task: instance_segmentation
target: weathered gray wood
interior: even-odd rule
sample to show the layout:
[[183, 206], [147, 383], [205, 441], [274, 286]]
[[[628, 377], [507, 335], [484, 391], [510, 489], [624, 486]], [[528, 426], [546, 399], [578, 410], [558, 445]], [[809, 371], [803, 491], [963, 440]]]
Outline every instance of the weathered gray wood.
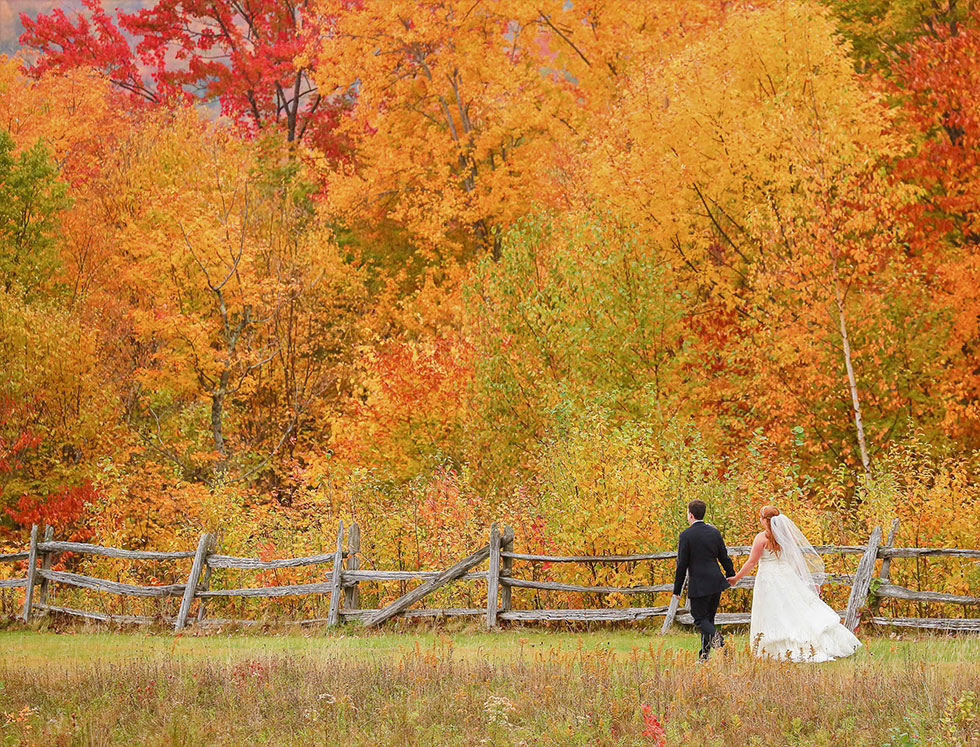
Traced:
[[[896, 518], [892, 521], [885, 543], [883, 547], [879, 549], [879, 557], [882, 557], [882, 551], [893, 547], [900, 525], [900, 519]], [[882, 584], [887, 584], [889, 580], [890, 566], [891, 558], [883, 558], [879, 574], [879, 579]], [[872, 616], [878, 615], [880, 611], [881, 597], [879, 593], [875, 592], [870, 608]]]
[[37, 570], [36, 566], [38, 537], [37, 539], [38, 529], [37, 525], [32, 525], [28, 555], [28, 562], [25, 589], [25, 599], [22, 617], [25, 622], [28, 621], [32, 610], [33, 600], [33, 590], [36, 578]]
[[[501, 577], [509, 577], [512, 575], [513, 563], [513, 557], [506, 557], [506, 553], [513, 552], [514, 540], [512, 539], [508, 542], [504, 542], [501, 547], [502, 565], [500, 572]], [[509, 586], [503, 585], [501, 588], [501, 610], [505, 612], [510, 610], [512, 605], [512, 592]], [[513, 538], [513, 529], [509, 527], [505, 527], [505, 533]]]
[[665, 618], [660, 631], [660, 635], [666, 634], [676, 617], [679, 604], [679, 598], [672, 596], [665, 613]]
[[175, 618], [126, 615], [117, 615], [44, 604], [36, 604], [36, 609], [91, 619], [103, 622], [116, 622], [130, 624], [156, 624], [162, 623], [171, 624]]
[[980, 605], [980, 597], [965, 596], [931, 591], [919, 591], [888, 583], [879, 585], [877, 593], [880, 597], [893, 598], [912, 601], [969, 605]]
[[[443, 571], [419, 571], [409, 570], [405, 571], [383, 570], [342, 571], [342, 578], [345, 586], [352, 585], [361, 581], [395, 581], [421, 579], [425, 580], [437, 578]], [[487, 571], [463, 573], [457, 580], [487, 580]]]
[[203, 628], [221, 627], [231, 625], [240, 625], [244, 626], [255, 625], [261, 625], [266, 623], [266, 621], [258, 620], [239, 619], [217, 618], [207, 618], [200, 622], [200, 626]]
[[198, 591], [198, 586], [206, 561], [206, 557], [211, 541], [211, 534], [205, 533], [200, 537], [191, 570], [184, 588], [182, 600], [175, 624], [175, 631], [180, 631], [185, 627], [193, 600]]
[[[717, 613], [715, 620], [716, 625], [742, 625], [750, 623], [751, 613]], [[678, 623], [685, 625], [693, 625], [694, 621], [689, 611], [682, 611], [675, 618]]]
[[[717, 625], [740, 625], [749, 624], [751, 620], [751, 613], [717, 613], [715, 621]], [[679, 610], [675, 619], [679, 623], [685, 625], [694, 625], [693, 617], [688, 609]], [[841, 610], [837, 613], [843, 616], [844, 611]]]
[[881, 548], [879, 556], [886, 559], [897, 558], [942, 557], [980, 558], [980, 549], [936, 548]]
[[[818, 554], [862, 554], [866, 550], [866, 546], [849, 546], [827, 545], [818, 545], [813, 547]], [[741, 551], [737, 554], [749, 554], [752, 546], [737, 548]]]
[[124, 559], [139, 560], [160, 560], [183, 559], [194, 557], [194, 552], [184, 552], [133, 551], [82, 543], [61, 541], [45, 542], [39, 547], [39, 551], [55, 553], [66, 552], [72, 552], [82, 554], [91, 554]]
[[341, 576], [343, 564], [343, 550], [344, 528], [342, 519], [338, 525], [338, 531], [336, 545], [336, 550], [332, 572], [331, 585], [327, 625], [330, 626], [336, 625], [339, 619], [340, 600], [342, 591], [341, 582]]
[[[513, 587], [593, 593], [658, 593], [670, 591], [670, 584], [626, 587], [569, 584], [511, 578], [514, 559], [536, 562], [626, 562], [675, 558], [674, 552], [597, 556], [550, 556], [513, 553], [513, 531], [507, 527], [498, 541], [482, 549], [492, 568], [486, 572], [470, 570], [479, 560], [459, 572], [458, 565], [446, 571], [360, 571], [359, 533], [352, 525], [348, 541], [348, 551], [344, 554], [342, 528], [338, 535], [337, 553], [269, 561], [211, 554], [207, 545], [195, 585], [144, 586], [110, 581], [85, 575], [49, 570], [54, 553], [79, 552], [135, 560], [167, 560], [194, 557], [196, 563], [200, 552], [175, 552], [130, 551], [80, 543], [54, 542], [47, 528], [42, 541], [33, 527], [31, 548], [26, 552], [0, 555], [0, 561], [29, 561], [29, 577], [0, 580], [0, 588], [25, 588], [25, 620], [35, 611], [50, 610], [101, 621], [147, 623], [181, 619], [108, 614], [47, 605], [49, 581], [106, 592], [159, 598], [180, 595], [201, 600], [198, 617], [201, 624], [261, 624], [261, 621], [203, 621], [205, 599], [214, 596], [278, 597], [295, 594], [332, 592], [331, 606], [344, 590], [344, 610], [337, 610], [332, 622], [341, 618], [373, 620], [384, 612], [383, 620], [391, 617], [389, 606], [381, 610], [360, 610], [357, 591], [360, 580], [388, 581], [418, 578], [428, 582], [394, 603], [401, 606], [396, 613], [409, 619], [453, 615], [485, 615], [488, 624], [502, 620], [627, 620], [664, 614], [665, 628], [671, 621], [692, 624], [689, 612], [674, 601], [666, 607], [588, 610], [510, 610], [511, 591]], [[893, 548], [898, 526], [896, 519], [882, 548], [877, 546], [882, 532], [878, 527], [867, 546], [818, 546], [818, 553], [862, 553], [856, 574], [829, 576], [828, 582], [847, 582], [853, 585], [844, 620], [853, 627], [858, 610], [867, 598], [876, 558], [882, 558], [881, 582], [875, 599], [890, 598], [931, 603], [980, 605], [980, 597], [912, 590], [889, 583], [890, 558], [904, 557], [980, 558], [980, 549], [940, 548]], [[211, 568], [272, 569], [333, 562], [330, 582], [212, 591], [207, 590]], [[460, 608], [412, 610], [406, 607], [453, 579], [487, 580], [488, 602], [485, 609]], [[874, 624], [949, 630], [980, 631], [980, 619], [886, 618], [871, 613]], [[748, 614], [719, 614], [718, 624], [747, 623]], [[276, 624], [332, 624], [330, 617], [322, 619], [272, 622]], [[498, 607], [490, 601], [494, 578], [503, 603]], [[736, 588], [753, 588], [755, 578], [747, 577]], [[749, 548], [729, 547], [731, 555], [747, 554]], [[492, 559], [494, 547], [499, 548], [496, 570]], [[38, 602], [33, 602], [33, 588], [38, 585]], [[349, 558], [346, 569], [341, 559]]]
[[[299, 620], [275, 621], [236, 619], [209, 618], [201, 622], [202, 627], [218, 627], [230, 625], [262, 625], [270, 622], [276, 625], [298, 626], [307, 625], [324, 625], [328, 624], [328, 618], [316, 618]], [[454, 616], [480, 616], [485, 614], [485, 610], [481, 608], [439, 608], [435, 609], [404, 610], [398, 617], [411, 618], [424, 618]], [[345, 619], [356, 620], [364, 618], [377, 611], [373, 609], [341, 609], [339, 615]]]
[[[742, 625], [749, 624], [751, 620], [751, 613], [717, 613], [715, 621], [717, 625]], [[685, 625], [694, 625], [694, 620], [688, 609], [680, 610], [675, 618], [678, 623]], [[838, 614], [843, 616], [845, 610], [837, 610]]]
[[376, 611], [364, 619], [364, 626], [373, 627], [398, 614], [436, 589], [449, 582], [454, 580], [474, 566], [486, 560], [489, 555], [490, 549], [488, 544], [445, 571], [435, 578], [431, 579], [393, 602], [384, 608]]
[[871, 618], [871, 622], [877, 625], [958, 631], [973, 631], [980, 632], [980, 618], [971, 618], [967, 619], [961, 618], [892, 618], [876, 616]]
[[[405, 609], [397, 616], [407, 618], [423, 618], [453, 616], [478, 616], [485, 615], [485, 609], [481, 608], [433, 608], [429, 609]], [[378, 610], [359, 610], [355, 609], [340, 612], [345, 618], [356, 619], [363, 619]]]
[[344, 608], [349, 610], [359, 608], [360, 602], [360, 591], [358, 582], [346, 583], [349, 578], [348, 573], [358, 571], [360, 560], [359, 554], [360, 550], [360, 532], [358, 524], [354, 522], [348, 530], [348, 544], [346, 565], [342, 578], [344, 585]]
[[502, 620], [515, 621], [610, 621], [637, 620], [664, 615], [668, 609], [667, 605], [657, 607], [598, 609], [563, 609], [541, 610], [511, 610], [507, 612], [500, 612], [498, 616]]
[[[42, 575], [39, 585], [39, 591], [38, 600], [39, 604], [46, 605], [48, 600], [48, 588], [49, 580]], [[42, 560], [41, 571], [48, 571], [51, 569], [53, 554], [46, 551], [42, 553]], [[53, 534], [54, 530], [53, 526], [48, 525], [45, 527], [44, 542], [50, 542], [53, 538]]]
[[855, 573], [855, 577], [844, 618], [844, 626], [853, 631], [859, 622], [859, 612], [866, 600], [870, 587], [882, 532], [881, 527], [879, 526], [874, 528], [865, 551], [859, 563]]
[[[562, 562], [589, 563], [611, 562], [615, 563], [651, 560], [664, 560], [676, 558], [676, 551], [668, 551], [620, 555], [597, 555], [556, 556], [521, 553], [506, 551], [501, 553], [502, 557], [525, 561], [558, 563]], [[861, 554], [866, 550], [866, 546], [853, 546], [819, 545], [814, 548], [820, 554]], [[732, 546], [727, 548], [729, 555], [740, 556], [749, 554], [752, 546]]]
[[489, 544], [489, 565], [487, 575], [487, 596], [486, 617], [485, 621], [486, 627], [491, 629], [497, 626], [498, 594], [500, 583], [501, 544], [498, 524], [494, 522], [491, 526]]
[[891, 556], [886, 555], [886, 551], [893, 548], [900, 525], [900, 519], [895, 517], [890, 527], [884, 547], [880, 549], [878, 555], [883, 558], [879, 577], [884, 584], [889, 582]]
[[250, 587], [230, 589], [220, 589], [197, 592], [196, 597], [200, 599], [206, 599], [220, 597], [278, 597], [319, 593], [329, 593], [334, 589], [333, 581], [263, 587]]
[[[822, 583], [829, 584], [852, 585], [854, 581], [854, 574], [827, 574]], [[743, 589], [754, 589], [755, 576], [745, 576], [732, 588]]]
[[[365, 619], [364, 623], [365, 627], [373, 627], [398, 614], [433, 591], [454, 580], [489, 557], [490, 549], [488, 544], [462, 560], [436, 577], [430, 580], [396, 600], [384, 608], [377, 611]], [[509, 537], [505, 536], [505, 540], [511, 539], [513, 535]]]
[[585, 555], [575, 556], [554, 556], [511, 552], [501, 552], [501, 556], [515, 560], [522, 560], [536, 562], [545, 562], [556, 563], [565, 562], [580, 563], [603, 562], [626, 562], [648, 560], [657, 560], [670, 559], [676, 557], [676, 551], [671, 551], [624, 555], [611, 555], [589, 556]]
[[[660, 634], [663, 635], [670, 629], [678, 612], [679, 602], [679, 597], [672, 596], [665, 614], [665, 619], [661, 627]], [[686, 590], [688, 582], [688, 576], [685, 576], [682, 586], [681, 595]], [[672, 592], [673, 587], [670, 588]]]
[[210, 587], [210, 581], [213, 569], [207, 565], [202, 575], [202, 580], [199, 586], [198, 599], [199, 597], [198, 610], [196, 622], [198, 624], [205, 619], [206, 613], [207, 600], [200, 597], [200, 593], [208, 591]]
[[210, 568], [220, 569], [265, 570], [287, 568], [326, 563], [332, 563], [336, 557], [336, 553], [329, 553], [297, 558], [290, 558], [264, 561], [259, 559], [219, 555], [210, 555], [207, 561]]
[[534, 589], [606, 594], [619, 593], [627, 594], [640, 593], [660, 593], [673, 590], [673, 584], [661, 584], [657, 585], [625, 587], [574, 584], [557, 582], [536, 581], [512, 578], [504, 578], [499, 582], [505, 587], [517, 587]]
[[184, 593], [185, 587], [181, 585], [146, 586], [121, 582], [117, 582], [71, 572], [38, 570], [37, 576], [48, 580], [78, 587], [124, 595], [162, 598], [178, 596]]
[[[749, 624], [751, 620], [751, 613], [717, 613], [715, 621], [717, 625], [740, 625]], [[675, 619], [679, 623], [685, 625], [694, 625], [693, 617], [687, 609], [679, 611]], [[845, 610], [839, 610], [838, 612], [842, 617]]]

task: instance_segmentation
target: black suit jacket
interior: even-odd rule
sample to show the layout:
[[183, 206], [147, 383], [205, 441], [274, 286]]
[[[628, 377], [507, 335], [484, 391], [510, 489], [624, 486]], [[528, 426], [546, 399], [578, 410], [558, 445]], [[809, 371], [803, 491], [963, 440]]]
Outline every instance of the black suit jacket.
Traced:
[[[699, 520], [680, 533], [678, 548], [677, 565], [673, 593], [680, 596], [685, 576], [689, 575], [688, 586], [688, 597], [698, 597], [709, 596], [730, 588], [727, 578], [736, 574], [734, 568], [719, 530], [711, 525]], [[723, 576], [719, 568], [719, 562], [727, 573]]]

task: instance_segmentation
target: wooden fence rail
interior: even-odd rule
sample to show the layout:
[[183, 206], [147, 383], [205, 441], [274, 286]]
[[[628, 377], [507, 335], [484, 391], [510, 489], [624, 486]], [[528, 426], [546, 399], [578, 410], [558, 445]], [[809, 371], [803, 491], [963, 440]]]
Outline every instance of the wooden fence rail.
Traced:
[[[52, 528], [46, 526], [43, 539], [38, 538], [39, 527], [33, 526], [28, 550], [0, 555], [0, 562], [27, 562], [27, 576], [0, 580], [0, 589], [25, 588], [23, 619], [28, 621], [35, 612], [64, 614], [107, 622], [172, 624], [178, 631], [189, 625], [209, 626], [262, 623], [257, 620], [207, 619], [206, 601], [219, 598], [273, 598], [301, 595], [325, 595], [329, 602], [327, 618], [287, 621], [298, 625], [320, 623], [332, 626], [341, 621], [359, 621], [370, 628], [394, 617], [482, 616], [490, 629], [502, 622], [567, 621], [625, 621], [664, 617], [662, 633], [673, 623], [693, 624], [688, 608], [671, 598], [667, 605], [619, 608], [512, 609], [513, 589], [599, 594], [670, 594], [673, 583], [622, 586], [583, 584], [521, 578], [515, 575], [515, 560], [535, 566], [545, 563], [614, 564], [675, 560], [677, 552], [667, 551], [614, 555], [549, 555], [514, 552], [514, 530], [491, 525], [488, 543], [445, 570], [371, 570], [363, 568], [360, 557], [360, 529], [355, 523], [347, 529], [339, 522], [335, 552], [271, 560], [216, 554], [212, 534], [201, 534], [196, 551], [136, 551], [75, 542], [53, 541]], [[881, 527], [876, 527], [865, 545], [824, 545], [814, 548], [822, 555], [861, 555], [854, 574], [829, 574], [825, 582], [851, 587], [847, 607], [839, 611], [848, 627], [855, 628], [866, 605], [871, 609], [866, 619], [877, 625], [980, 632], [980, 618], [937, 618], [887, 617], [880, 615], [880, 603], [886, 599], [970, 607], [980, 606], [979, 596], [911, 589], [890, 582], [892, 560], [946, 557], [980, 560], [980, 549], [893, 547], [899, 524], [895, 519], [883, 544]], [[65, 552], [137, 561], [178, 561], [194, 559], [185, 582], [166, 585], [142, 585], [52, 569], [52, 559]], [[177, 616], [120, 615], [49, 604], [48, 598], [51, 583], [126, 596], [181, 599]], [[303, 583], [211, 589], [212, 573], [228, 570], [262, 571], [323, 565], [324, 580]], [[455, 581], [485, 582], [488, 602], [481, 608], [409, 609], [436, 590]], [[381, 609], [360, 609], [361, 583], [420, 580], [421, 584]], [[748, 624], [749, 613], [720, 613], [716, 620], [721, 624]], [[751, 551], [748, 546], [729, 547], [730, 556], [745, 556]], [[754, 577], [743, 578], [735, 588], [753, 589]], [[190, 614], [195, 601], [199, 607], [195, 617]], [[880, 569], [875, 579], [876, 563], [880, 560]], [[486, 562], [487, 570], [474, 570]]]

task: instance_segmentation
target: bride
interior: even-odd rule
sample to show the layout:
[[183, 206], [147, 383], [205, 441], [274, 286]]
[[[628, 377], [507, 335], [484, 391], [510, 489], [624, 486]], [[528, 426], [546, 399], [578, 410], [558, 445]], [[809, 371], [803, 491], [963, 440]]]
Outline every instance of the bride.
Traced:
[[754, 539], [749, 558], [735, 576], [728, 579], [733, 587], [758, 563], [759, 567], [754, 586], [751, 615], [750, 638], [752, 649], [756, 656], [803, 662], [822, 662], [852, 655], [861, 644], [855, 636], [841, 624], [839, 614], [819, 599], [819, 586], [825, 576], [821, 558], [792, 521], [772, 506], [765, 506], [761, 512], [760, 519], [763, 529]]

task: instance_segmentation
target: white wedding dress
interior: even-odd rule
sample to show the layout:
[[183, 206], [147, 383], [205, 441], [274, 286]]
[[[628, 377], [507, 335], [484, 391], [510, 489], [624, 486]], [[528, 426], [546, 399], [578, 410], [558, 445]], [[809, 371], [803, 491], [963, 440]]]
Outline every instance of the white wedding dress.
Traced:
[[750, 630], [750, 646], [757, 657], [788, 660], [796, 662], [824, 662], [851, 655], [862, 645], [855, 636], [841, 624], [839, 614], [820, 599], [814, 586], [804, 581], [789, 560], [767, 549], [760, 556], [753, 594]]

